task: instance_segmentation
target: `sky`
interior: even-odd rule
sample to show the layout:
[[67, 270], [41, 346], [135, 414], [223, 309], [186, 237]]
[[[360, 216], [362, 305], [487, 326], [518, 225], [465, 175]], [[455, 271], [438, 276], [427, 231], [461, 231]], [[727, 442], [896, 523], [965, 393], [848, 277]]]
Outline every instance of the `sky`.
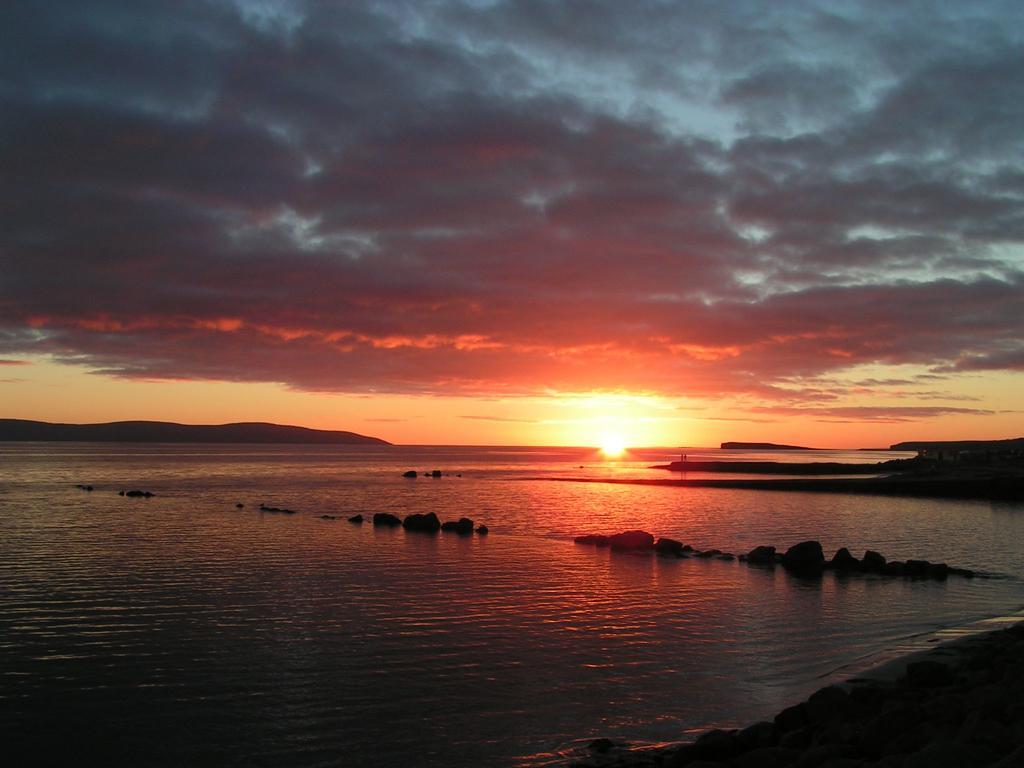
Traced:
[[726, 440], [766, 440], [831, 447], [876, 447], [907, 439], [984, 439], [1024, 435], [1024, 5], [1017, 2], [665, 2], [657, 0], [318, 2], [255, 0], [12, 1], [0, 7], [0, 417], [76, 422], [152, 419], [197, 423], [265, 421], [362, 432], [400, 443], [710, 445]]

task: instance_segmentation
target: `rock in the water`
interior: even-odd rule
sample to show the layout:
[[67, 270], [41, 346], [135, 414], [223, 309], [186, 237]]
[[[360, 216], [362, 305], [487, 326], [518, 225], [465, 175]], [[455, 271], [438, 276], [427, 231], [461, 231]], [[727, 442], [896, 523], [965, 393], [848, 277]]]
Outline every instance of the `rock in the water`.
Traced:
[[489, 532], [489, 528], [485, 525], [482, 524], [476, 527], [476, 533], [479, 535], [487, 535]]
[[720, 555], [721, 551], [717, 549], [711, 549], [707, 550], [696, 552], [694, 556], [698, 558], [707, 559]]
[[654, 547], [656, 551], [662, 554], [679, 556], [682, 553], [683, 543], [679, 541], [670, 538], [662, 537], [655, 542]]
[[363, 523], [364, 519], [362, 514], [357, 514], [348, 518], [349, 523], [359, 524]]
[[441, 470], [435, 469], [430, 474], [432, 478], [438, 478], [442, 477], [442, 473]]
[[140, 498], [138, 497], [146, 498], [150, 498], [154, 496], [154, 494], [148, 491], [136, 490], [131, 490], [120, 493], [127, 497]]
[[245, 507], [245, 506], [243, 503], [239, 502], [235, 504], [235, 506], [237, 509], [241, 509]]
[[93, 486], [89, 485], [77, 484], [75, 487], [84, 491], [90, 492], [94, 490]]
[[782, 560], [783, 566], [792, 571], [803, 573], [816, 573], [822, 570], [824, 563], [824, 556], [820, 541], [805, 541], [792, 546], [785, 553]]
[[321, 519], [326, 520], [336, 520], [338, 516], [325, 514], [320, 516]]
[[409, 514], [402, 522], [403, 528], [410, 531], [433, 532], [440, 530], [441, 526], [440, 521], [435, 513], [431, 512], [425, 514], [419, 513]]
[[398, 526], [402, 524], [401, 519], [390, 513], [374, 513], [372, 521], [374, 526]]
[[598, 534], [587, 534], [575, 537], [574, 542], [578, 544], [593, 545], [600, 547], [605, 547], [609, 546], [609, 536]]
[[737, 558], [732, 553], [724, 552], [717, 555], [715, 559], [726, 561], [733, 561]]
[[861, 565], [862, 569], [866, 571], [878, 573], [882, 572], [886, 569], [887, 561], [885, 557], [876, 551], [867, 550], [862, 558]]
[[861, 563], [850, 552], [845, 546], [836, 551], [831, 561], [832, 569], [845, 571], [852, 570], [859, 570]]
[[295, 514], [295, 511], [287, 508], [281, 508], [274, 506], [269, 506], [265, 504], [261, 504], [260, 509], [261, 512], [292, 515]]
[[454, 532], [460, 535], [472, 535], [474, 527], [474, 521], [466, 517], [462, 517], [457, 521], [446, 521], [441, 526], [441, 530]]
[[414, 470], [409, 470], [403, 473], [403, 477], [408, 478], [418, 478], [418, 473]]
[[635, 550], [652, 549], [654, 545], [654, 536], [646, 531], [638, 530], [629, 530], [612, 535], [607, 539], [612, 549], [621, 550]]
[[774, 564], [775, 560], [776, 548], [773, 546], [757, 546], [746, 554], [746, 561], [750, 563], [759, 564]]

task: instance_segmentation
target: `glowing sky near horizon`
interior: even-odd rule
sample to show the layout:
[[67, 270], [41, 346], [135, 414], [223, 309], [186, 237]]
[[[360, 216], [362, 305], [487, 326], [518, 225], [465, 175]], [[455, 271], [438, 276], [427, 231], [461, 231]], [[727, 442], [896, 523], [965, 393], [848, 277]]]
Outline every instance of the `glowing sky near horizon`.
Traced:
[[1024, 433], [1024, 8], [1018, 3], [693, 2], [370, 2], [91, 2], [5, 3], [0, 10], [0, 217], [0, 416], [83, 422], [144, 418], [199, 423], [262, 420], [371, 433], [396, 442], [696, 445], [747, 439], [835, 446], [876, 446], [907, 439], [997, 438]]

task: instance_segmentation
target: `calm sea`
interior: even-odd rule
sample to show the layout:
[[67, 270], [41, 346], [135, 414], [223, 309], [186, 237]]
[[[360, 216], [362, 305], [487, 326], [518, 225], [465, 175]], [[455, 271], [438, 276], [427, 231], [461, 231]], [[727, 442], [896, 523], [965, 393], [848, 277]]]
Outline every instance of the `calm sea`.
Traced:
[[[113, 766], [512, 766], [554, 763], [599, 735], [641, 744], [679, 740], [697, 728], [742, 724], [767, 716], [916, 635], [1019, 609], [1024, 602], [1024, 508], [1020, 504], [556, 482], [553, 477], [669, 476], [646, 465], [678, 457], [678, 449], [641, 451], [611, 463], [587, 449], [106, 445], [0, 443], [0, 731], [6, 753]], [[693, 544], [736, 552], [817, 537], [826, 548], [877, 549], [893, 559], [920, 557], [991, 572], [999, 578], [918, 582], [861, 577], [806, 580], [737, 563], [621, 555], [572, 544], [572, 535], [642, 528]], [[427, 535], [347, 523], [347, 515], [435, 511], [443, 520], [467, 516], [490, 527], [490, 536]], [[689, 458], [807, 460], [807, 454], [692, 451]], [[874, 461], [890, 455], [828, 452], [817, 459]], [[400, 472], [438, 468], [447, 476], [407, 480]], [[297, 510], [292, 516], [260, 513], [260, 503]], [[153, 491], [151, 499], [121, 498], [118, 489]]]

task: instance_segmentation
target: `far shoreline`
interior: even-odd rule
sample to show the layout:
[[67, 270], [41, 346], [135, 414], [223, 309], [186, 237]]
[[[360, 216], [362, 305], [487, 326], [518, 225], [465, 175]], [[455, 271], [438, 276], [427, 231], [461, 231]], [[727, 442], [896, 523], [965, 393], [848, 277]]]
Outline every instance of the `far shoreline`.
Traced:
[[678, 479], [644, 478], [597, 478], [559, 477], [537, 478], [554, 482], [569, 482], [726, 489], [876, 495], [933, 498], [1016, 501], [1024, 499], [1024, 476], [1009, 475], [984, 477], [926, 476], [911, 477], [889, 476], [873, 478], [737, 478], [731, 479], [709, 478]]

